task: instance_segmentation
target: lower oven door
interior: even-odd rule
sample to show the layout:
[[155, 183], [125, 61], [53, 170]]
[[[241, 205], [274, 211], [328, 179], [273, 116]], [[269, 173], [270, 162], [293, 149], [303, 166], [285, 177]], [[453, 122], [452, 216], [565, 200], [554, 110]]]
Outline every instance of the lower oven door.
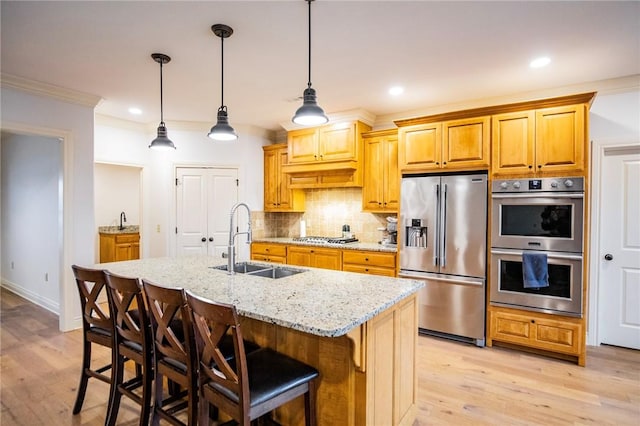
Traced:
[[522, 250], [500, 249], [491, 249], [491, 281], [490, 304], [495, 305], [562, 315], [582, 317], [582, 255], [575, 253], [546, 252], [547, 256], [549, 279], [549, 286], [541, 288], [525, 288], [523, 283], [522, 262]]

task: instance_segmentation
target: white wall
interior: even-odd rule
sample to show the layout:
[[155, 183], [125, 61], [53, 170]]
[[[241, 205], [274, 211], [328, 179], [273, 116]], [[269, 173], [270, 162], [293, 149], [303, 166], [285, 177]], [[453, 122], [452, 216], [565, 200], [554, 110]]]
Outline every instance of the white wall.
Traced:
[[[94, 257], [93, 163], [93, 106], [69, 103], [53, 98], [29, 93], [3, 86], [1, 90], [2, 129], [14, 133], [59, 137], [63, 139], [63, 235], [61, 248], [47, 256], [54, 256], [60, 263], [60, 329], [67, 330], [78, 327], [80, 323], [80, 311], [79, 300], [70, 266], [75, 263], [87, 265], [92, 264]], [[34, 267], [47, 260], [34, 258], [30, 260]]]
[[95, 161], [125, 165], [137, 165], [143, 168], [142, 178], [141, 247], [143, 257], [171, 256], [175, 254], [175, 228], [176, 224], [175, 209], [175, 167], [180, 166], [198, 166], [237, 167], [239, 172], [239, 200], [245, 202], [254, 210], [259, 211], [263, 210], [263, 155], [262, 146], [270, 143], [270, 133], [256, 127], [233, 124], [240, 138], [232, 143], [217, 143], [206, 137], [210, 125], [205, 123], [167, 123], [168, 135], [178, 149], [170, 152], [149, 150], [148, 146], [155, 135], [155, 128], [147, 128], [128, 122], [99, 116], [96, 123]]
[[2, 252], [2, 284], [17, 293], [24, 295], [58, 315], [60, 307], [60, 292], [59, 288], [61, 228], [59, 224], [61, 206], [62, 144], [58, 139], [39, 136], [7, 134], [3, 133], [1, 146], [2, 150], [2, 224], [1, 228]]
[[[640, 87], [636, 86], [625, 90], [618, 90], [614, 92], [598, 94], [590, 110], [590, 138], [592, 142], [591, 163], [591, 203], [590, 234], [589, 291], [587, 345], [596, 345], [600, 343], [597, 331], [599, 321], [602, 315], [611, 314], [599, 311], [598, 296], [601, 285], [598, 279], [601, 260], [601, 249], [599, 241], [600, 227], [600, 194], [605, 190], [614, 190], [618, 187], [616, 182], [602, 182], [600, 165], [605, 147], [640, 144]], [[606, 282], [601, 284], [606, 287]]]

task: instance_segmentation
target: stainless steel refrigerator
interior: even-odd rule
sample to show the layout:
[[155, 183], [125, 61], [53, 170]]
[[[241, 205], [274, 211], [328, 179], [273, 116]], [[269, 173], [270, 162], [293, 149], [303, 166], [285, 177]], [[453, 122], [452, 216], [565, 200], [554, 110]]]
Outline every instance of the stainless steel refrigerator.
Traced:
[[403, 175], [401, 185], [401, 204], [398, 225], [400, 276], [424, 280], [426, 285], [419, 293], [419, 327], [421, 332], [430, 332], [448, 337], [472, 341], [479, 346], [484, 346], [485, 338], [486, 259], [487, 233], [487, 174], [471, 174], [437, 175]]

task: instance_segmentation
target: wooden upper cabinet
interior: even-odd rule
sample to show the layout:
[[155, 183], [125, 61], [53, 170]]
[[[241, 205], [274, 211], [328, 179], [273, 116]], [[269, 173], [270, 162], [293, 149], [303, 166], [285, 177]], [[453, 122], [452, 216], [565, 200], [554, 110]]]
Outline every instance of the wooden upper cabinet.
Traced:
[[363, 210], [374, 212], [397, 212], [399, 205], [399, 182], [398, 159], [398, 146], [397, 129], [372, 132], [363, 134], [364, 154]]
[[435, 169], [473, 169], [488, 168], [490, 151], [490, 117], [485, 116], [434, 123], [419, 124], [399, 128], [399, 165], [401, 170], [429, 171]]
[[360, 151], [361, 147], [359, 133], [371, 129], [361, 122], [346, 122], [328, 125], [320, 127], [295, 130], [288, 132], [289, 164], [321, 162], [359, 161], [361, 155]]
[[319, 134], [317, 128], [306, 128], [288, 132], [288, 160], [290, 164], [312, 162], [316, 161], [319, 149]]
[[288, 150], [286, 144], [277, 144], [263, 147], [264, 153], [264, 210], [271, 212], [299, 212], [304, 211], [304, 202], [305, 198], [302, 190], [293, 190], [289, 188], [290, 176], [282, 172], [282, 166], [288, 162]]
[[541, 172], [569, 171], [580, 172], [584, 169], [585, 127], [585, 105], [580, 105], [566, 106], [536, 110], [536, 168]]
[[442, 168], [486, 168], [489, 166], [490, 148], [490, 116], [484, 116], [475, 118], [447, 121], [443, 123], [442, 164]]
[[340, 123], [338, 124], [324, 126], [319, 129], [319, 142], [320, 140], [319, 159], [322, 161], [332, 161], [353, 160], [358, 159], [358, 149], [360, 145], [356, 140], [356, 123]]
[[493, 137], [492, 174], [496, 176], [507, 175], [535, 175], [580, 174], [584, 171], [585, 157], [585, 104], [580, 104], [493, 115]]
[[533, 111], [516, 112], [496, 115], [492, 117], [492, 141], [493, 145], [492, 154], [492, 174], [515, 173], [528, 173], [534, 170], [535, 154], [534, 147], [535, 141], [534, 137], [535, 133], [534, 123], [535, 115]]
[[398, 147], [399, 165], [399, 169], [410, 170], [423, 170], [440, 168], [441, 148], [441, 131], [442, 125], [439, 123], [427, 123], [399, 128], [399, 143]]

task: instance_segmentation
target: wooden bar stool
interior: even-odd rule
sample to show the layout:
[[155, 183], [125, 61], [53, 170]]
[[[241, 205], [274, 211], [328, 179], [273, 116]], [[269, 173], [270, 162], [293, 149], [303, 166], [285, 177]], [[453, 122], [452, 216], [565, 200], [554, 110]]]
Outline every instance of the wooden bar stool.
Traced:
[[[186, 424], [174, 415], [187, 407], [187, 425], [195, 425], [197, 417], [197, 368], [196, 353], [192, 325], [184, 291], [180, 288], [168, 288], [159, 286], [142, 279], [143, 287], [149, 313], [153, 337], [154, 349], [155, 396], [152, 413], [152, 422], [154, 426], [159, 424], [161, 418], [171, 424], [181, 426]], [[181, 386], [184, 390], [165, 399], [163, 386], [165, 377], [170, 381]]]
[[[240, 324], [235, 307], [231, 305], [216, 303], [194, 295], [187, 291], [187, 301], [191, 312], [197, 349], [199, 368], [199, 418], [202, 425], [208, 425], [209, 404], [213, 405], [230, 416], [242, 425], [246, 425], [281, 405], [299, 396], [304, 394], [305, 408], [305, 423], [312, 426], [316, 425], [315, 396], [318, 371], [314, 368], [268, 348], [262, 348], [246, 355]], [[231, 334], [234, 348], [234, 359], [230, 361], [223, 356], [218, 345], [229, 330]]]
[[[113, 363], [113, 378], [111, 387], [109, 408], [106, 425], [113, 426], [116, 422], [122, 395], [126, 396], [141, 406], [140, 425], [148, 425], [151, 411], [152, 382], [153, 378], [153, 343], [150, 324], [141, 286], [137, 278], [129, 278], [116, 275], [106, 271], [105, 275], [108, 289], [110, 311], [114, 326]], [[124, 381], [124, 362], [128, 359], [132, 360], [140, 367], [136, 369], [137, 374], [131, 379]], [[142, 396], [138, 395], [133, 391], [142, 387]]]
[[113, 323], [109, 315], [109, 310], [100, 306], [101, 300], [107, 301], [106, 279], [103, 270], [89, 269], [75, 265], [71, 265], [74, 274], [80, 298], [82, 313], [83, 337], [83, 358], [81, 376], [76, 399], [73, 409], [73, 414], [77, 414], [81, 411], [87, 388], [89, 378], [94, 378], [104, 382], [110, 384], [112, 377], [102, 374], [111, 368], [111, 363], [94, 370], [91, 367], [91, 359], [92, 345], [96, 344], [112, 350]]

